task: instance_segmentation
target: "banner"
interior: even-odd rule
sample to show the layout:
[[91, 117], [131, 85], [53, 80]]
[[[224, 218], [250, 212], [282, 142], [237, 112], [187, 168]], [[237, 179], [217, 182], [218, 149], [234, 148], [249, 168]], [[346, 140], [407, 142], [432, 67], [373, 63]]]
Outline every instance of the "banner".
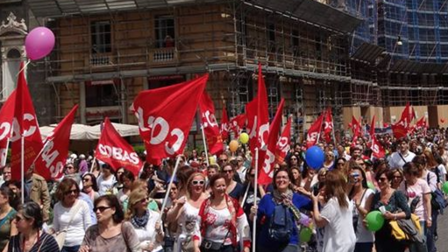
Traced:
[[320, 136], [320, 133], [321, 131], [324, 118], [324, 117], [326, 113], [322, 113], [318, 118], [311, 126], [308, 130], [307, 135], [307, 148], [309, 148], [315, 145], [317, 142]]
[[275, 154], [281, 125], [283, 108], [284, 104], [284, 99], [282, 98], [276, 113], [269, 130], [269, 134], [267, 144], [267, 148], [264, 160], [263, 166], [258, 175], [258, 182], [263, 185], [271, 184], [272, 180], [274, 171], [274, 166], [276, 158]]
[[2, 106], [0, 112], [0, 163], [1, 167], [6, 166], [9, 139], [11, 134], [12, 123], [14, 114], [15, 99], [16, 95], [16, 91], [13, 91], [5, 102]]
[[147, 153], [147, 161], [151, 164], [161, 164], [162, 159], [168, 157], [174, 157], [182, 153], [186, 143], [192, 123], [196, 113], [199, 101], [204, 90], [208, 79], [208, 73], [196, 79], [171, 86], [144, 91], [140, 92], [133, 102], [133, 110], [138, 120], [140, 134], [144, 142]]
[[140, 170], [143, 165], [143, 163], [131, 145], [125, 140], [124, 140], [116, 130], [107, 116], [103, 124], [103, 128], [95, 153], [95, 157], [100, 160], [108, 164], [115, 170], [120, 169], [118, 168], [123, 167], [133, 173], [137, 177]]
[[60, 123], [56, 127], [50, 135], [48, 135], [44, 143], [44, 145], [41, 151], [34, 162], [36, 169], [37, 170], [42, 172], [38, 173], [47, 180], [60, 178], [63, 174], [63, 169], [66, 162], [69, 150], [71, 128], [74, 121], [78, 105], [75, 105], [72, 109]]
[[221, 120], [221, 124], [220, 131], [223, 141], [229, 139], [229, 120], [225, 104], [223, 104], [222, 115]]
[[[18, 79], [14, 109], [14, 116], [12, 126], [12, 131], [10, 141], [12, 143], [11, 152], [11, 161], [12, 179], [17, 180], [21, 180], [21, 136], [24, 136], [24, 167], [25, 173], [32, 164], [43, 146], [42, 140], [37, 119], [25, 77], [25, 70], [21, 70], [19, 74]], [[40, 170], [39, 168], [34, 171], [39, 174], [44, 174], [48, 171]], [[23, 69], [23, 64], [22, 62], [20, 69]]]
[[287, 123], [282, 132], [281, 136], [277, 142], [275, 153], [276, 163], [281, 164], [283, 163], [285, 158], [287, 154], [290, 150], [291, 129], [292, 119], [292, 117], [290, 117]]
[[222, 136], [220, 132], [220, 129], [215, 117], [215, 110], [213, 102], [207, 93], [206, 94], [205, 90], [200, 100], [199, 105], [201, 113], [201, 123], [203, 127], [207, 142], [208, 147], [208, 151], [212, 154], [216, 154], [221, 152], [224, 150], [224, 146]]
[[334, 127], [332, 115], [331, 109], [329, 106], [325, 112], [324, 129], [323, 128], [324, 134], [324, 138], [326, 142], [326, 143], [330, 143], [332, 139], [333, 127]]
[[372, 156], [373, 156], [379, 159], [380, 158], [384, 158], [385, 156], [385, 151], [383, 147], [377, 140], [375, 134], [375, 114], [372, 119], [371, 127], [370, 128], [371, 144]]

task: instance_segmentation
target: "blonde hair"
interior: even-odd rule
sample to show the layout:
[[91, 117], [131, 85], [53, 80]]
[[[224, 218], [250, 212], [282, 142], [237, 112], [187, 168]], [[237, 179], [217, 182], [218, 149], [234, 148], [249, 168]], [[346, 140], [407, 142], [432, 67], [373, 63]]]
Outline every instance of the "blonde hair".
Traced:
[[126, 220], [130, 220], [135, 214], [136, 213], [135, 206], [144, 199], [148, 197], [147, 193], [143, 190], [133, 190], [129, 196], [128, 200], [128, 204], [125, 217]]
[[205, 186], [206, 176], [202, 173], [198, 172], [194, 172], [196, 173], [190, 174], [192, 175], [188, 178], [186, 187], [187, 187], [186, 193], [188, 198], [191, 198], [190, 186], [192, 182], [194, 177], [199, 176], [201, 176], [203, 178], [204, 182], [203, 188], [203, 192], [205, 192], [206, 184]]

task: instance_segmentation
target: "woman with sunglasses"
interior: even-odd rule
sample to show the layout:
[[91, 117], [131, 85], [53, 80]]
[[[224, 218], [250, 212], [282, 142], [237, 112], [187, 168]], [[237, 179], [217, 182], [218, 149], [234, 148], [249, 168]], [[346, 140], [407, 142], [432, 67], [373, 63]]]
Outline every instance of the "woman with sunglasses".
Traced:
[[404, 177], [402, 168], [398, 168], [394, 170], [393, 170], [391, 186], [394, 189], [398, 189], [403, 181]]
[[130, 222], [123, 222], [124, 218], [124, 214], [121, 206], [115, 195], [109, 195], [100, 196], [94, 203], [94, 211], [97, 217], [98, 223], [88, 228], [85, 235], [79, 252], [122, 252], [126, 251], [131, 252], [140, 252], [140, 242], [136, 233]]
[[[186, 183], [187, 187], [186, 195], [176, 200], [175, 205], [168, 211], [167, 216], [168, 223], [177, 223], [178, 226], [177, 239], [182, 236], [184, 240], [182, 246], [182, 251], [193, 251], [193, 235], [199, 235], [199, 210], [202, 204], [207, 198], [208, 196], [205, 189], [206, 187], [205, 183], [206, 179], [205, 175], [202, 173], [193, 173], [188, 179]], [[174, 251], [178, 251], [178, 249], [176, 250], [177, 245], [175, 245]]]
[[357, 240], [356, 241], [355, 252], [371, 252], [373, 247], [374, 238], [374, 234], [370, 231], [366, 229], [365, 225], [363, 224], [363, 220], [370, 210], [373, 197], [375, 193], [373, 190], [368, 188], [367, 183], [366, 175], [363, 169], [358, 166], [354, 166], [350, 174], [349, 179], [349, 184], [351, 185], [351, 189], [349, 193], [349, 198], [355, 206], [353, 209], [353, 225], [355, 232]]
[[3, 251], [9, 240], [11, 236], [17, 234], [17, 230], [15, 225], [12, 225], [12, 222], [16, 214], [16, 210], [11, 206], [16, 197], [12, 190], [6, 186], [2, 186], [0, 189], [0, 251]]
[[386, 221], [385, 222], [381, 229], [375, 232], [375, 247], [377, 252], [387, 252], [392, 251], [397, 252], [401, 252], [405, 251], [406, 245], [400, 242], [393, 237], [391, 227], [389, 224], [389, 220], [409, 219], [411, 215], [411, 212], [407, 202], [406, 196], [400, 191], [396, 190], [391, 187], [394, 171], [390, 170], [386, 167], [381, 167], [376, 173], [375, 178], [378, 182], [379, 187], [379, 191], [375, 193], [372, 202], [372, 206], [371, 210], [380, 210], [380, 207], [384, 211], [383, 215]]
[[90, 209], [86, 202], [78, 199], [80, 191], [78, 185], [74, 180], [65, 178], [58, 186], [56, 193], [56, 198], [60, 201], [54, 206], [53, 223], [50, 233], [56, 233], [61, 231], [66, 232], [66, 237], [61, 252], [77, 252], [79, 249], [85, 234], [85, 230], [91, 225]]
[[243, 185], [235, 180], [236, 165], [232, 162], [227, 162], [229, 163], [224, 164], [222, 168], [221, 173], [225, 179], [226, 181], [226, 186], [227, 194], [231, 197], [237, 200], [240, 200], [244, 193]]
[[14, 252], [18, 251], [27, 252], [60, 252], [59, 247], [56, 241], [53, 237], [42, 230], [43, 222], [44, 224], [41, 207], [35, 202], [31, 201], [22, 205], [19, 209], [13, 222], [19, 232], [18, 234], [10, 238], [7, 248], [7, 252]]
[[96, 178], [93, 173], [85, 173], [82, 178], [83, 187], [82, 190], [85, 194], [87, 194], [92, 201], [93, 202], [100, 196], [98, 192], [98, 188]]
[[148, 194], [144, 191], [140, 190], [136, 190], [131, 193], [129, 197], [129, 204], [128, 209], [126, 215], [126, 220], [130, 222], [136, 233], [140, 242], [140, 248], [144, 251], [157, 252], [162, 250], [162, 244], [164, 235], [161, 224], [159, 220], [160, 214], [154, 211], [148, 209], [148, 202], [149, 204]]
[[[250, 215], [252, 206], [254, 205], [254, 201], [257, 200], [257, 203], [266, 193], [263, 186], [264, 185], [258, 184], [257, 196], [255, 197], [254, 193], [255, 167], [251, 167], [246, 174], [246, 181], [244, 187], [245, 194], [244, 195], [242, 199], [243, 200], [242, 205], [244, 211], [247, 217], [248, 216]], [[252, 229], [252, 221], [248, 219], [250, 228]]]

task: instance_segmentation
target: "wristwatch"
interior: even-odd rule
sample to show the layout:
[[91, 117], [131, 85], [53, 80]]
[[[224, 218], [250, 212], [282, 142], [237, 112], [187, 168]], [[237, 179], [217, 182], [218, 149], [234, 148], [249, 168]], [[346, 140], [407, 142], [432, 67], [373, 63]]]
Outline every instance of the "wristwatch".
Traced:
[[432, 221], [432, 217], [428, 217], [428, 220], [431, 221]]

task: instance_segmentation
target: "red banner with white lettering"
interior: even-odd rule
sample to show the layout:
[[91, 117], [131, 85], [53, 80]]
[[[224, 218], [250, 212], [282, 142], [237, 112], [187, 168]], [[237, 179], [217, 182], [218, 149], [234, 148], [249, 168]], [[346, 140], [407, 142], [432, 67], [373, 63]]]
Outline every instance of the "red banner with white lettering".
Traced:
[[258, 90], [257, 97], [252, 101], [246, 105], [246, 112], [248, 121], [249, 146], [252, 153], [254, 153], [255, 148], [259, 148], [259, 160], [263, 162], [258, 163], [263, 165], [265, 151], [267, 150], [267, 145], [269, 126], [269, 121], [268, 102], [266, 89], [266, 85], [263, 77], [261, 63], [258, 66]]
[[277, 142], [275, 153], [276, 163], [281, 164], [283, 163], [286, 156], [290, 149], [291, 130], [292, 118], [293, 117], [290, 117], [287, 123], [282, 132], [281, 136]]
[[75, 105], [72, 109], [60, 123], [56, 127], [53, 131], [46, 139], [43, 147], [41, 151], [37, 157], [34, 163], [37, 170], [41, 171], [40, 175], [47, 179], [56, 179], [62, 177], [64, 165], [66, 164], [67, 157], [69, 150], [71, 128], [74, 121], [78, 105]]
[[2, 106], [0, 112], [0, 165], [2, 166], [6, 165], [9, 140], [11, 133], [12, 123], [14, 115], [14, 109], [15, 103], [16, 91], [13, 91], [5, 102]]
[[115, 170], [120, 169], [118, 168], [123, 167], [131, 172], [136, 176], [137, 176], [143, 164], [137, 153], [136, 153], [131, 145], [124, 139], [120, 135], [114, 127], [107, 116], [103, 124], [103, 128], [101, 134], [95, 153], [95, 157], [100, 160], [108, 164]]
[[230, 120], [229, 125], [229, 131], [231, 130], [233, 131], [235, 136], [239, 136], [244, 127], [245, 127], [247, 119], [246, 114], [241, 114], [239, 115], [234, 117]]
[[323, 128], [324, 126], [323, 132], [324, 130], [324, 138], [326, 142], [326, 143], [330, 143], [332, 139], [333, 125], [333, 121], [332, 114], [330, 106], [325, 112], [325, 118]]
[[199, 101], [204, 90], [208, 79], [208, 73], [196, 79], [178, 84], [169, 86], [140, 92], [133, 102], [133, 110], [138, 120], [140, 134], [144, 142], [147, 153], [147, 162], [153, 164], [160, 164], [163, 158], [176, 156], [182, 153], [190, 131], [197, 109]]
[[284, 99], [282, 98], [276, 113], [269, 130], [269, 134], [267, 142], [267, 148], [263, 164], [262, 169], [259, 170], [258, 178], [258, 182], [263, 185], [271, 184], [273, 178], [274, 166], [276, 159], [275, 154], [277, 143], [279, 136], [281, 125], [283, 108], [284, 104]]
[[222, 136], [220, 132], [220, 129], [215, 117], [215, 110], [213, 102], [207, 93], [206, 94], [205, 90], [200, 100], [199, 105], [201, 113], [201, 123], [203, 127], [207, 142], [208, 147], [208, 151], [212, 154], [216, 154], [223, 151], [224, 147]]
[[[21, 136], [24, 136], [24, 167], [25, 173], [32, 164], [38, 154], [41, 150], [43, 146], [42, 140], [36, 115], [26, 81], [22, 62], [20, 69], [22, 69], [19, 74], [17, 83], [15, 104], [14, 109], [14, 116], [12, 130], [12, 134], [10, 140], [12, 144], [11, 151], [11, 162], [12, 178], [15, 180], [20, 180], [21, 176]], [[36, 169], [35, 172], [39, 174], [45, 174], [46, 171]]]
[[309, 148], [316, 144], [319, 138], [322, 127], [323, 122], [325, 114], [326, 113], [322, 113], [317, 119], [311, 126], [308, 130], [307, 135], [307, 148]]
[[220, 131], [223, 141], [227, 140], [229, 137], [229, 120], [227, 112], [225, 105], [224, 103], [223, 105], [221, 121], [221, 124]]
[[375, 114], [372, 119], [371, 128], [370, 126], [371, 145], [372, 155], [377, 158], [384, 158], [385, 156], [385, 151], [383, 147], [377, 140], [375, 134]]

